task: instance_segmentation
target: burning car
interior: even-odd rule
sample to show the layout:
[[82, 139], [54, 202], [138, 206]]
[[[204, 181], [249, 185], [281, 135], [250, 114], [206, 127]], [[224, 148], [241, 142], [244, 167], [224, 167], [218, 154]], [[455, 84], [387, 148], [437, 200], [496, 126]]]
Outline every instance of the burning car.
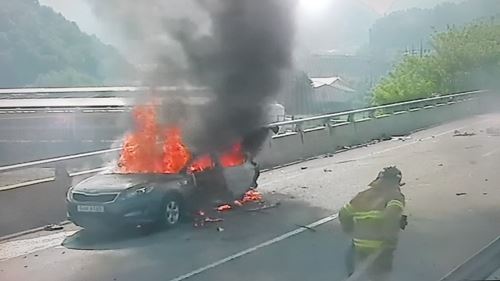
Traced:
[[204, 156], [203, 161], [210, 166], [209, 169], [198, 170], [191, 164], [188, 169], [176, 174], [125, 174], [115, 173], [99, 174], [81, 182], [70, 189], [67, 195], [67, 207], [69, 219], [77, 225], [86, 228], [99, 228], [105, 226], [117, 226], [155, 224], [167, 227], [172, 227], [179, 223], [181, 219], [197, 211], [200, 207], [210, 205], [214, 206], [219, 202], [232, 202], [243, 197], [250, 188], [255, 174], [255, 165], [249, 161], [245, 161], [239, 165], [235, 166], [225, 167], [220, 163], [221, 157], [215, 158]]
[[256, 186], [256, 177], [258, 170], [256, 163], [243, 152], [242, 141], [236, 143], [222, 153], [207, 153], [194, 157], [183, 140], [181, 129], [174, 126], [165, 127], [158, 124], [154, 106], [140, 106], [135, 109], [136, 130], [126, 136], [116, 172], [95, 175], [70, 188], [67, 194], [67, 209], [69, 219], [77, 225], [87, 228], [93, 228], [111, 225], [131, 225], [158, 224], [168, 227], [178, 224], [183, 217], [195, 212], [201, 207], [216, 203], [231, 202], [237, 199], [241, 199], [248, 190]]

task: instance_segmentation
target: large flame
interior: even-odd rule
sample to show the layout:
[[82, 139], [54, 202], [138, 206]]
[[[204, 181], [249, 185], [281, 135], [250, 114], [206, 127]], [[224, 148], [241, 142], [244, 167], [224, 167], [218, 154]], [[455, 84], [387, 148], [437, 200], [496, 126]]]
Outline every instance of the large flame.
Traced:
[[136, 106], [133, 112], [136, 128], [134, 132], [128, 134], [125, 139], [119, 163], [121, 173], [161, 173], [170, 174], [179, 173], [187, 164], [191, 157], [190, 153], [186, 146], [183, 142], [180, 129], [175, 127], [161, 128], [157, 121], [157, 117], [155, 108], [153, 104]]
[[220, 156], [220, 162], [223, 167], [233, 167], [242, 165], [245, 162], [246, 158], [244, 152], [243, 152], [241, 143], [240, 142], [233, 145], [230, 150], [226, 152]]

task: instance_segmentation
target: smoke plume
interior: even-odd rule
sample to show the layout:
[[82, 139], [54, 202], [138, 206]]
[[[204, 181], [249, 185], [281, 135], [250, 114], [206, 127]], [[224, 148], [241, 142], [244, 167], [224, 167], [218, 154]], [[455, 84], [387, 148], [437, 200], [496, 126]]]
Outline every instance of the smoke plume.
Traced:
[[97, 16], [112, 29], [126, 37], [135, 56], [140, 56], [154, 62], [154, 69], [144, 80], [145, 84], [165, 85], [171, 83], [209, 87], [214, 100], [199, 112], [200, 116], [198, 123], [188, 129], [188, 139], [199, 150], [210, 150], [224, 148], [264, 124], [266, 115], [265, 108], [280, 88], [284, 71], [291, 67], [295, 24], [294, 20], [295, 8], [295, 0], [107, 0], [86, 0], [91, 3]]

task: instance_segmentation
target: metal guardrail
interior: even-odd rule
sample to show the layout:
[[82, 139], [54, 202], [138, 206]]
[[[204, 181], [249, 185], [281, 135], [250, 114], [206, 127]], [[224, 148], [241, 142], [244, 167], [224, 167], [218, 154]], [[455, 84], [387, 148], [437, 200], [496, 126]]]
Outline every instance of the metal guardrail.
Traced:
[[[267, 125], [268, 128], [287, 126], [295, 126], [294, 129], [301, 132], [304, 128], [303, 124], [309, 122], [322, 121], [326, 124], [331, 122], [335, 122], [334, 118], [347, 117], [340, 122], [348, 123], [356, 121], [355, 115], [360, 114], [365, 114], [364, 119], [376, 117], [376, 111], [387, 113], [396, 113], [399, 111], [408, 111], [416, 108], [420, 108], [450, 104], [460, 101], [469, 99], [480, 94], [488, 93], [488, 91], [482, 90], [478, 91], [468, 92], [443, 96], [404, 102], [348, 111], [317, 116], [281, 122], [278, 122]], [[28, 168], [42, 165], [53, 164], [61, 161], [72, 160], [88, 157], [103, 155], [121, 150], [121, 147], [109, 149], [65, 156], [11, 165], [0, 167], [0, 172], [5, 172], [20, 169]], [[278, 135], [275, 137], [285, 136], [291, 133], [285, 132], [284, 134]]]
[[322, 120], [329, 121], [334, 118], [343, 117], [347, 116], [346, 121], [350, 122], [355, 120], [355, 115], [358, 114], [363, 113], [370, 117], [376, 117], [376, 111], [386, 112], [391, 109], [393, 113], [395, 110], [400, 109], [404, 111], [419, 107], [437, 105], [443, 102], [447, 103], [465, 99], [479, 94], [488, 93], [486, 90], [479, 90], [477, 91], [467, 92], [435, 97], [410, 101], [391, 104], [360, 109], [335, 113], [316, 116], [269, 124], [267, 127], [271, 128], [290, 125], [295, 125], [303, 123]]

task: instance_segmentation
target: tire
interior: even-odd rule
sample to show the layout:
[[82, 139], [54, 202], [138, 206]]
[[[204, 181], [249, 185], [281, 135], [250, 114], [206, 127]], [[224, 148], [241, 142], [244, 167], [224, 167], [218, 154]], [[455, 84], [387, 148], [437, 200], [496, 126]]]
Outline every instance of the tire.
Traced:
[[177, 226], [181, 221], [184, 213], [184, 209], [182, 199], [180, 195], [174, 192], [170, 192], [164, 197], [161, 209], [159, 221], [160, 226], [167, 228], [171, 228]]

